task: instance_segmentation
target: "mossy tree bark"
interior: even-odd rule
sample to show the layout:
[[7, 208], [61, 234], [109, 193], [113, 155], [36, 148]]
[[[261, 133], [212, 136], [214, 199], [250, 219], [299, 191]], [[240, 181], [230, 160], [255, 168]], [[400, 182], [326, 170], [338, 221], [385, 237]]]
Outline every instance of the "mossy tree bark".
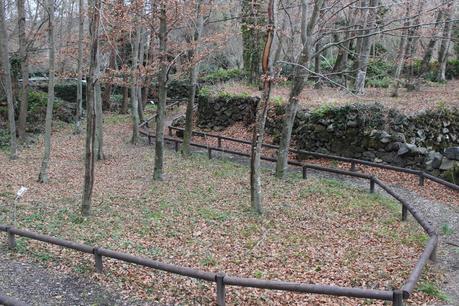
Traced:
[[241, 28], [243, 44], [243, 60], [244, 70], [248, 78], [248, 83], [255, 84], [259, 82], [261, 57], [263, 49], [263, 34], [260, 29], [266, 22], [265, 18], [260, 13], [266, 0], [241, 0], [242, 10], [242, 21]]
[[398, 97], [399, 93], [399, 89], [401, 81], [400, 78], [403, 67], [404, 67], [406, 53], [407, 36], [410, 23], [410, 19], [409, 19], [411, 8], [411, 3], [407, 1], [406, 5], [404, 26], [406, 29], [402, 31], [402, 34], [400, 39], [398, 56], [396, 69], [394, 75], [394, 85], [391, 93], [392, 97]]
[[39, 175], [38, 181], [42, 183], [48, 183], [48, 172], [51, 149], [52, 116], [53, 114], [54, 97], [55, 75], [55, 54], [54, 31], [54, 0], [48, 0], [48, 31], [49, 63], [48, 98], [45, 121], [44, 151], [44, 153]]
[[5, 10], [4, 12], [5, 5], [4, 1], [0, 0], [0, 49], [1, 63], [0, 72], [3, 71], [2, 75], [4, 84], [5, 92], [7, 97], [8, 111], [8, 117], [10, 133], [10, 159], [17, 159], [17, 148], [16, 131], [16, 127], [14, 115], [14, 109], [13, 92], [12, 85], [10, 64], [8, 46], [8, 36], [5, 23]]
[[132, 58], [131, 56], [132, 64], [132, 74], [130, 82], [131, 111], [132, 121], [132, 125], [133, 131], [131, 141], [132, 144], [137, 144], [139, 137], [139, 131], [138, 127], [140, 122], [138, 107], [139, 109], [138, 89], [137, 91], [138, 85], [137, 86], [138, 78], [138, 58], [141, 30], [139, 26], [136, 26], [136, 31], [134, 39], [131, 43], [132, 53]]

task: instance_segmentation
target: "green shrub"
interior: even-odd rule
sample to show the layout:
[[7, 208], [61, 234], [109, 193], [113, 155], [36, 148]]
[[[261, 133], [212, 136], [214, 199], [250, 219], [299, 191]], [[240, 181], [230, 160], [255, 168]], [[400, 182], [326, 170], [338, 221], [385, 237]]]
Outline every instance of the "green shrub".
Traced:
[[235, 80], [243, 78], [244, 74], [239, 68], [226, 69], [221, 68], [217, 70], [209, 73], [201, 78], [201, 81], [210, 83], [223, 82], [231, 80]]
[[366, 81], [366, 85], [367, 87], [382, 88], [387, 88], [391, 85], [392, 81], [392, 79], [388, 76], [381, 79], [375, 78], [377, 79], [369, 79]]
[[8, 130], [6, 129], [0, 129], [0, 149], [5, 149], [9, 147], [10, 139], [10, 135]]
[[[55, 91], [55, 96], [65, 101], [76, 103], [77, 99], [77, 81], [63, 81], [56, 84], [54, 89]], [[42, 84], [35, 86], [40, 90], [46, 92], [48, 92], [48, 85], [46, 84]], [[86, 94], [86, 83], [83, 82], [83, 86], [82, 91], [83, 102], [85, 102]]]
[[446, 78], [448, 79], [452, 79], [459, 78], [459, 59], [452, 59], [454, 60], [449, 60], [446, 67]]

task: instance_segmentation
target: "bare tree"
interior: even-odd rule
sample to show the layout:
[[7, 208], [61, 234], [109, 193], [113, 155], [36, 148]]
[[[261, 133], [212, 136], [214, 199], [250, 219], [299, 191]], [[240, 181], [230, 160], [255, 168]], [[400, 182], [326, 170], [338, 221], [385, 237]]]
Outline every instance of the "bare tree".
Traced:
[[443, 32], [439, 51], [438, 55], [439, 71], [438, 69], [437, 81], [443, 82], [446, 81], [446, 68], [447, 64], [448, 52], [450, 44], [451, 39], [453, 22], [451, 20], [455, 10], [454, 1], [452, 1], [448, 4], [444, 18]]
[[140, 122], [138, 109], [139, 105], [137, 80], [138, 66], [138, 58], [140, 39], [140, 34], [141, 28], [136, 24], [138, 19], [134, 19], [135, 27], [135, 35], [133, 41], [131, 42], [132, 56], [131, 55], [132, 63], [132, 74], [130, 87], [131, 107], [132, 107], [131, 111], [133, 130], [131, 141], [132, 144], [137, 144], [139, 137], [139, 131], [138, 127]]
[[78, 77], [77, 84], [77, 100], [75, 122], [75, 134], [81, 133], [81, 121], [83, 105], [82, 85], [83, 83], [83, 42], [84, 20], [84, 0], [79, 0], [79, 14], [78, 37], [78, 47], [77, 70]]
[[376, 19], [377, 15], [377, 7], [379, 4], [379, 0], [368, 0], [363, 0], [362, 3], [363, 9], [367, 11], [365, 11], [365, 26], [364, 37], [361, 38], [360, 53], [359, 51], [357, 66], [357, 73], [355, 85], [355, 92], [358, 94], [363, 94], [365, 86], [366, 76], [370, 55], [372, 40], [373, 37], [372, 32], [375, 32]]
[[193, 45], [192, 50], [189, 51], [188, 57], [192, 65], [190, 74], [191, 88], [191, 95], [188, 101], [186, 110], [185, 121], [185, 127], [183, 139], [183, 143], [181, 149], [182, 154], [186, 156], [190, 155], [190, 144], [192, 136], [192, 121], [193, 107], [195, 103], [195, 100], [197, 88], [197, 82], [199, 70], [199, 62], [193, 63], [198, 56], [198, 49], [197, 42], [199, 41], [203, 28], [203, 17], [201, 11], [202, 0], [196, 0], [195, 7], [196, 12], [194, 33], [192, 36], [192, 41]]
[[164, 0], [160, 4], [160, 13], [159, 18], [160, 22], [159, 31], [159, 45], [160, 71], [158, 76], [159, 94], [159, 101], [157, 105], [156, 127], [155, 150], [155, 155], [154, 172], [153, 176], [154, 180], [163, 180], [164, 140], [165, 110], [166, 106], [167, 90], [167, 72], [168, 68], [167, 59], [167, 25], [166, 4]]
[[83, 216], [88, 216], [90, 213], [94, 181], [95, 155], [96, 129], [96, 117], [95, 94], [95, 89], [99, 81], [97, 72], [98, 60], [98, 33], [100, 18], [101, 0], [88, 0], [88, 6], [90, 10], [90, 23], [89, 27], [90, 41], [90, 56], [89, 71], [87, 79], [87, 93], [86, 97], [87, 111], [86, 145], [85, 148], [85, 168], [84, 185], [81, 210]]
[[301, 36], [302, 46], [302, 50], [298, 60], [298, 65], [294, 66], [292, 87], [291, 86], [288, 104], [287, 104], [285, 116], [284, 116], [280, 142], [277, 154], [276, 172], [275, 175], [279, 178], [283, 178], [287, 169], [288, 161], [288, 153], [293, 126], [298, 107], [298, 97], [301, 93], [305, 85], [305, 81], [308, 75], [307, 71], [300, 66], [305, 66], [310, 62], [313, 43], [313, 31], [317, 23], [320, 10], [325, 0], [314, 0], [313, 12], [309, 18], [309, 21], [306, 26], [306, 21], [308, 17], [308, 5], [306, 0], [301, 0], [302, 22]]
[[17, 157], [16, 124], [15, 126], [14, 109], [13, 94], [10, 67], [8, 45], [8, 34], [6, 29], [5, 20], [5, 4], [3, 0], [0, 0], [0, 47], [2, 70], [3, 83], [5, 91], [7, 97], [8, 109], [8, 117], [10, 132], [10, 159], [16, 159]]
[[408, 2], [404, 5], [406, 6], [405, 13], [405, 17], [404, 25], [405, 29], [402, 30], [402, 34], [400, 39], [398, 55], [395, 73], [394, 74], [394, 84], [393, 89], [391, 95], [394, 97], [398, 97], [399, 93], [398, 93], [400, 85], [400, 78], [402, 70], [404, 66], [405, 60], [405, 56], [407, 40], [408, 30], [409, 32], [410, 19], [409, 19], [411, 8], [411, 2]]
[[19, 112], [18, 125], [18, 136], [20, 139], [24, 139], [25, 135], [27, 120], [28, 97], [29, 79], [29, 71], [27, 53], [27, 46], [26, 35], [25, 22], [26, 22], [24, 6], [24, 0], [17, 0], [18, 20], [19, 47], [19, 56], [21, 68], [22, 82], [22, 90], [20, 100]]
[[48, 4], [47, 8], [48, 14], [48, 32], [49, 64], [48, 89], [48, 97], [46, 113], [45, 124], [44, 149], [44, 153], [39, 175], [38, 181], [42, 183], [48, 183], [48, 172], [51, 149], [52, 116], [53, 114], [54, 97], [55, 75], [55, 54], [54, 31], [54, 0], [48, 0]]
[[268, 18], [267, 33], [262, 58], [263, 82], [263, 96], [257, 106], [256, 124], [253, 133], [251, 152], [251, 206], [257, 213], [262, 214], [262, 198], [261, 175], [261, 168], [260, 164], [261, 160], [261, 153], [265, 128], [267, 114], [272, 84], [271, 65], [270, 57], [275, 28], [274, 13], [274, 0], [270, 0], [268, 4]]

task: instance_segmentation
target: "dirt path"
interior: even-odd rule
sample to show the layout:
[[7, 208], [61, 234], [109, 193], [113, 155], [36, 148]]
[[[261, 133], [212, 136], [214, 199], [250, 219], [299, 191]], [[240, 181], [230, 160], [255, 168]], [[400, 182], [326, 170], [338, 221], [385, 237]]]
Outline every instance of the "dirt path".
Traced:
[[0, 250], [0, 294], [12, 297], [29, 305], [120, 305], [148, 305], [144, 303], [127, 299], [107, 288], [102, 287], [93, 281], [78, 276], [59, 273], [52, 269], [48, 269], [35, 264], [21, 261], [13, 258], [7, 254], [6, 245], [1, 245]]

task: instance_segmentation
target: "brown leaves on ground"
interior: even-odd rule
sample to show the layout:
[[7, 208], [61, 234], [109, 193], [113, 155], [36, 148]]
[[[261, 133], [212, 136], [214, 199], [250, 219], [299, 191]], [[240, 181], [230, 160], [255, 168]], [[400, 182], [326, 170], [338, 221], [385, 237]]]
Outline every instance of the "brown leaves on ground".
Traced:
[[[92, 216], [87, 219], [81, 218], [79, 212], [83, 182], [83, 136], [72, 135], [70, 127], [54, 133], [50, 172], [50, 183], [46, 185], [35, 183], [41, 159], [42, 141], [35, 147], [22, 151], [19, 160], [10, 161], [4, 153], [0, 155], [2, 178], [0, 182], [0, 199], [2, 207], [9, 207], [16, 190], [22, 185], [31, 188], [19, 205], [18, 226], [45, 234], [143, 256], [161, 261], [208, 271], [224, 271], [229, 275], [378, 289], [400, 288], [408, 276], [423, 248], [426, 237], [412, 219], [406, 223], [399, 222], [399, 207], [390, 200], [348, 187], [335, 180], [303, 180], [297, 175], [291, 175], [283, 182], [264, 172], [263, 182], [265, 214], [261, 217], [250, 211], [249, 174], [247, 167], [227, 161], [208, 160], [205, 156], [199, 154], [187, 159], [168, 151], [165, 157], [166, 181], [160, 182], [152, 181], [153, 157], [153, 146], [132, 146], [129, 142], [131, 130], [129, 123], [111, 115], [106, 121], [104, 137], [108, 159], [97, 163]], [[17, 256], [33, 258], [58, 271], [83, 273], [125, 294], [163, 303], [214, 304], [215, 288], [212, 284], [111, 260], [104, 259], [105, 274], [94, 274], [92, 256], [19, 238]], [[363, 303], [384, 304], [377, 301], [233, 287], [228, 287], [227, 300], [229, 304], [309, 305], [314, 304], [339, 305], [354, 305]], [[431, 302], [432, 298], [417, 292], [411, 302], [418, 304]], [[3, 209], [0, 222], [4, 223], [9, 209]], [[423, 278], [435, 280], [436, 275], [428, 271]]]

